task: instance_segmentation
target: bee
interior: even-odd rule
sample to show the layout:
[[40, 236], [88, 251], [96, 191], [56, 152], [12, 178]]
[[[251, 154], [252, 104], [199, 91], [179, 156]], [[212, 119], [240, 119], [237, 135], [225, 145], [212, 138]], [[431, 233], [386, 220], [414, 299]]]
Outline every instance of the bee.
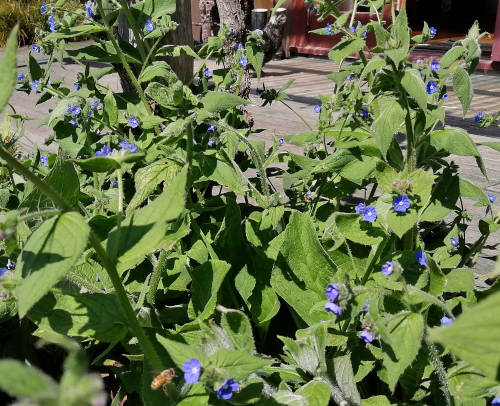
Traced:
[[156, 390], [172, 382], [173, 378], [177, 376], [175, 371], [172, 367], [168, 369], [164, 370], [152, 380], [151, 384], [151, 388], [152, 390]]

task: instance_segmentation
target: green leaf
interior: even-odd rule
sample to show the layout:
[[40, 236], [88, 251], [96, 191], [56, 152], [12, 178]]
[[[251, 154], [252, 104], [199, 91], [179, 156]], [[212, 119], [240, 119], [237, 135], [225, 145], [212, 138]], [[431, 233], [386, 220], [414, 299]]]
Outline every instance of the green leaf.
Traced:
[[408, 48], [402, 47], [399, 48], [386, 50], [385, 53], [394, 63], [397, 67], [408, 55]]
[[13, 396], [22, 398], [43, 399], [53, 399], [54, 403], [57, 396], [58, 390], [56, 382], [49, 376], [35, 368], [29, 367], [20, 361], [9, 359], [0, 360], [0, 388], [5, 392]]
[[248, 180], [239, 169], [236, 164], [219, 156], [207, 155], [202, 158], [200, 167], [202, 175], [207, 179], [214, 181], [221, 185], [228, 187], [233, 192], [238, 195], [244, 195], [248, 190]]
[[126, 317], [123, 313], [116, 296], [108, 294], [84, 293], [71, 296], [67, 294], [61, 295], [48, 294], [34, 307], [29, 311], [28, 316], [41, 329], [52, 331], [60, 334], [85, 340], [92, 338], [105, 342], [111, 342], [121, 340], [126, 334], [128, 329]]
[[454, 46], [448, 50], [443, 56], [439, 62], [441, 68], [446, 68], [453, 64], [456, 61], [462, 58], [466, 50], [463, 46]]
[[261, 47], [253, 43], [248, 42], [246, 46], [246, 53], [248, 60], [252, 65], [256, 72], [258, 80], [260, 78], [264, 57], [264, 53], [261, 48]]
[[307, 399], [303, 396], [294, 393], [288, 390], [280, 390], [272, 394], [271, 398], [266, 401], [262, 402], [262, 406], [277, 406], [275, 405], [284, 406], [284, 405], [291, 406], [309, 406]]
[[59, 29], [55, 32], [50, 33], [44, 40], [51, 41], [61, 39], [65, 39], [79, 37], [106, 31], [106, 29], [103, 25], [93, 24], [83, 24], [72, 27]]
[[366, 221], [362, 220], [360, 215], [356, 214], [340, 214], [340, 213], [335, 216], [335, 223], [338, 228], [338, 231], [346, 238], [354, 242], [365, 245], [374, 245], [380, 243], [385, 237], [384, 232], [379, 228]]
[[499, 152], [500, 152], [500, 142], [481, 142], [480, 145], [483, 145], [493, 149]]
[[206, 95], [200, 100], [206, 110], [212, 113], [222, 111], [244, 104], [250, 104], [250, 101], [242, 98], [232, 93], [212, 91], [208, 91]]
[[456, 70], [453, 76], [453, 87], [456, 94], [462, 105], [463, 112], [464, 117], [468, 110], [473, 96], [473, 92], [472, 83], [468, 73], [460, 66], [456, 68]]
[[476, 305], [470, 308], [456, 319], [453, 323], [447, 326], [430, 329], [429, 336], [432, 341], [436, 341], [442, 344], [454, 354], [477, 368], [487, 376], [497, 380], [500, 378], [499, 374], [500, 366], [500, 342], [498, 339], [500, 332], [500, 326], [498, 310], [500, 303], [500, 293], [497, 292]]
[[473, 198], [478, 200], [482, 203], [486, 205], [490, 204], [489, 200], [487, 196], [483, 191], [483, 190], [464, 178], [460, 178], [459, 182], [460, 194], [463, 197], [468, 197]]
[[384, 343], [383, 362], [387, 372], [387, 377], [389, 389], [393, 392], [400, 376], [413, 361], [416, 357], [420, 348], [424, 330], [424, 321], [421, 314], [411, 313], [404, 313], [395, 317], [391, 317], [391, 321], [387, 324], [387, 329], [390, 334], [393, 345], [390, 347]]
[[387, 103], [379, 116], [372, 125], [372, 127], [377, 144], [382, 154], [385, 156], [393, 140], [395, 134], [405, 119], [405, 112], [397, 100], [392, 100]]
[[392, 207], [387, 214], [386, 220], [392, 231], [400, 238], [416, 224], [418, 219], [418, 211], [414, 208], [410, 207], [410, 209], [405, 213], [397, 213]]
[[155, 251], [162, 242], [168, 227], [168, 222], [175, 220], [179, 217], [185, 206], [185, 190], [187, 178], [187, 168], [184, 168], [155, 200], [144, 208], [134, 211], [123, 220], [118, 231], [118, 227], [114, 227], [105, 243], [108, 254], [113, 258], [118, 257], [117, 269], [121, 272], [131, 268], [143, 261], [146, 255]]
[[162, 16], [166, 14], [171, 14], [175, 13], [176, 9], [176, 0], [143, 0], [133, 5], [132, 8], [140, 11], [147, 16], [149, 16], [153, 19]]
[[249, 354], [248, 352], [224, 348], [219, 350], [210, 358], [210, 362], [214, 364], [218, 368], [224, 369], [227, 376], [232, 377], [237, 381], [248, 377], [252, 373], [254, 373], [267, 366], [273, 363], [273, 359], [263, 359]]
[[8, 102], [17, 82], [17, 75], [16, 71], [17, 67], [17, 58], [16, 58], [18, 34], [18, 25], [16, 25], [10, 33], [4, 53], [4, 55], [0, 63], [0, 114], [3, 110]]
[[155, 61], [150, 65], [145, 68], [141, 73], [138, 79], [139, 83], [147, 82], [157, 77], [167, 77], [172, 71], [171, 67], [164, 61]]
[[474, 290], [474, 273], [472, 269], [452, 269], [446, 276], [446, 280], [444, 288], [444, 292], [452, 292], [457, 293], [462, 292], [466, 292]]
[[[118, 55], [113, 45], [109, 40], [98, 44], [95, 44], [73, 50], [69, 49], [65, 51], [71, 56], [79, 60], [94, 61], [112, 63], [121, 63], [121, 59]], [[117, 41], [127, 62], [137, 64], [142, 64], [140, 55], [136, 49], [130, 44], [124, 41]]]
[[44, 70], [43, 70], [38, 62], [30, 53], [28, 58], [28, 62], [29, 74], [32, 81], [35, 80], [39, 80], [43, 78], [44, 74]]
[[316, 231], [310, 216], [297, 212], [293, 212], [288, 225], [284, 233], [284, 239], [271, 276], [271, 285], [279, 296], [283, 298], [299, 315], [305, 321], [310, 325], [317, 323], [324, 318], [324, 314], [311, 313], [311, 305], [325, 300], [324, 291], [336, 270], [336, 266], [321, 245], [316, 235]]
[[233, 344], [235, 349], [247, 352], [251, 354], [255, 352], [255, 347], [251, 324], [246, 316], [243, 312], [237, 310], [227, 309], [219, 305], [218, 310], [222, 313], [221, 324], [228, 334], [230, 339]]
[[328, 54], [329, 59], [339, 63], [344, 59], [349, 56], [354, 54], [362, 50], [365, 46], [365, 41], [360, 38], [349, 38], [344, 40], [343, 40], [334, 46]]
[[414, 98], [418, 105], [422, 110], [425, 110], [427, 106], [427, 99], [426, 86], [422, 79], [419, 71], [415, 69], [409, 69], [405, 71], [401, 80], [401, 84], [406, 91]]
[[104, 110], [108, 118], [109, 122], [109, 124], [113, 126], [117, 124], [118, 122], [118, 111], [116, 99], [111, 91], [108, 91], [104, 99]]
[[231, 266], [224, 261], [218, 260], [211, 260], [190, 271], [192, 281], [191, 292], [192, 296], [188, 310], [190, 317], [204, 320], [213, 314], [217, 301], [217, 296], [222, 283], [228, 272]]
[[468, 134], [467, 131], [460, 128], [446, 128], [446, 129], [435, 131], [430, 134], [430, 144], [434, 146], [438, 150], [444, 150], [452, 154], [463, 156], [480, 156], [480, 154], [476, 147], [476, 146]]
[[361, 403], [361, 399], [356, 384], [354, 380], [354, 376], [351, 362], [351, 358], [350, 354], [334, 358], [334, 364], [335, 378], [340, 389], [347, 399], [353, 404], [359, 405]]
[[73, 160], [73, 162], [79, 166], [84, 170], [95, 173], [103, 173], [120, 168], [120, 165], [118, 161], [114, 159], [106, 157], [92, 157], [87, 159], [79, 160]]
[[22, 277], [22, 281], [16, 288], [16, 295], [18, 299], [19, 313], [20, 317], [24, 317], [29, 309], [39, 300], [61, 279], [67, 274], [86, 248], [89, 232], [89, 228], [82, 216], [74, 212], [68, 212], [44, 222], [31, 236], [25, 245], [17, 260], [16, 275]]
[[371, 58], [363, 69], [361, 74], [360, 76], [360, 80], [363, 80], [365, 76], [374, 71], [378, 69], [380, 69], [386, 66], [387, 66], [387, 61], [379, 56], [374, 56], [376, 57]]
[[388, 397], [381, 395], [377, 395], [379, 396], [374, 396], [367, 399], [363, 399], [362, 402], [362, 406], [391, 406], [391, 402], [386, 398]]
[[328, 406], [330, 397], [330, 388], [328, 384], [322, 381], [316, 381], [314, 380], [300, 387], [295, 393], [304, 397], [308, 402], [309, 406]]

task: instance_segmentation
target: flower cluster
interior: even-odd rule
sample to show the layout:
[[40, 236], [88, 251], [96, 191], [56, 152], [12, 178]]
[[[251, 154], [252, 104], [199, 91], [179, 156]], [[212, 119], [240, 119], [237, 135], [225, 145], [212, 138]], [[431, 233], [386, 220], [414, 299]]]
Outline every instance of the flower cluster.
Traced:
[[336, 302], [338, 298], [339, 294], [339, 290], [337, 284], [328, 284], [324, 294], [326, 294], [329, 301], [324, 306], [326, 311], [332, 313], [337, 316], [340, 316], [342, 313], [341, 307]]

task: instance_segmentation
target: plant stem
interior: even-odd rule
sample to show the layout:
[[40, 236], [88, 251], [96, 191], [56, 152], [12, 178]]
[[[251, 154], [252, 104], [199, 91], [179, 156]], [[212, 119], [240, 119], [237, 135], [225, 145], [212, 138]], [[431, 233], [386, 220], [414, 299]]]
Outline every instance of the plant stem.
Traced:
[[57, 209], [49, 209], [45, 210], [41, 210], [37, 212], [34, 212], [19, 216], [18, 220], [21, 221], [28, 221], [32, 219], [40, 217], [56, 215], [61, 214], [61, 210]]
[[431, 362], [434, 367], [439, 380], [441, 384], [446, 403], [447, 406], [451, 406], [455, 404], [450, 394], [447, 379], [447, 374], [443, 364], [440, 359], [438, 352], [434, 344], [425, 339], [425, 342], [428, 348], [430, 357], [429, 357]]
[[149, 304], [152, 305], [154, 304], [155, 296], [157, 290], [161, 275], [165, 269], [167, 258], [168, 260], [168, 254], [166, 250], [162, 250], [160, 254], [157, 262], [153, 271], [149, 290], [146, 299]]
[[379, 244], [367, 267], [363, 276], [360, 283], [361, 285], [365, 285], [372, 272], [372, 270], [375, 264], [379, 259], [379, 258], [386, 246], [388, 241], [391, 239], [391, 236], [388, 237], [383, 239]]
[[314, 131], [313, 127], [304, 119], [302, 115], [301, 115], [290, 106], [288, 104], [281, 100], [281, 103], [291, 110], [306, 126], [310, 131]]
[[352, 13], [349, 26], [352, 27], [354, 22], [355, 15], [357, 11], [358, 4], [357, 0], [355, 0], [354, 3], [352, 11]]

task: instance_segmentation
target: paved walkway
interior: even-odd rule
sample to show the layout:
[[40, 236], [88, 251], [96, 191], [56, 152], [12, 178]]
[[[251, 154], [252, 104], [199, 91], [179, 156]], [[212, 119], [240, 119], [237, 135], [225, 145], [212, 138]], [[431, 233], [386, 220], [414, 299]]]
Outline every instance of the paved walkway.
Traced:
[[[269, 141], [271, 137], [298, 133], [307, 131], [307, 127], [286, 107], [280, 103], [274, 103], [270, 106], [259, 107], [260, 101], [255, 90], [262, 87], [278, 89], [291, 78], [296, 80], [286, 92], [289, 96], [288, 104], [302, 115], [314, 127], [317, 116], [313, 111], [313, 106], [319, 103], [318, 94], [331, 94], [334, 83], [327, 79], [326, 75], [338, 69], [338, 65], [326, 58], [308, 57], [294, 57], [290, 59], [269, 62], [264, 68], [264, 74], [258, 83], [256, 78], [252, 80], [252, 91], [251, 98], [254, 103], [248, 110], [253, 114], [256, 128], [265, 129], [255, 137]], [[447, 124], [467, 129], [476, 143], [491, 141], [500, 141], [500, 127], [480, 128], [473, 119], [477, 112], [494, 113], [500, 111], [500, 75], [493, 73], [476, 73], [472, 77], [475, 94], [469, 112], [464, 119], [461, 115], [461, 106], [454, 92], [449, 90], [449, 99], [445, 106]], [[497, 193], [499, 198], [493, 209], [500, 210], [500, 153], [486, 147], [479, 146], [488, 171], [489, 179], [483, 177], [472, 158], [456, 157], [455, 161], [459, 163], [462, 175], [489, 193]], [[37, 106], [35, 96], [28, 96], [19, 92], [15, 92], [10, 102], [18, 113], [35, 118], [26, 125], [26, 136], [22, 142], [27, 148], [33, 143], [41, 144], [42, 140], [50, 135], [50, 129], [46, 127], [39, 128], [39, 121], [55, 103], [51, 101]], [[476, 267], [479, 273], [485, 273], [491, 270], [494, 264], [492, 258], [498, 253], [495, 244], [500, 244], [500, 232], [490, 238], [492, 246], [483, 252]], [[70, 87], [81, 68], [77, 64], [67, 61], [64, 66], [56, 65], [52, 79], [63, 79]], [[103, 84], [118, 92], [120, 87], [117, 75], [104, 76]], [[28, 46], [20, 49], [18, 61], [19, 72], [26, 72], [26, 57], [29, 51]], [[467, 201], [466, 208], [471, 214], [479, 218], [484, 215], [484, 209], [475, 207], [472, 201]], [[468, 242], [474, 241], [478, 236], [477, 232], [470, 232], [467, 237]], [[44, 55], [34, 54], [41, 64], [47, 63]], [[299, 153], [301, 149], [287, 144], [285, 148]], [[69, 46], [82, 46], [82, 43]], [[213, 61], [208, 65], [213, 68]]]

